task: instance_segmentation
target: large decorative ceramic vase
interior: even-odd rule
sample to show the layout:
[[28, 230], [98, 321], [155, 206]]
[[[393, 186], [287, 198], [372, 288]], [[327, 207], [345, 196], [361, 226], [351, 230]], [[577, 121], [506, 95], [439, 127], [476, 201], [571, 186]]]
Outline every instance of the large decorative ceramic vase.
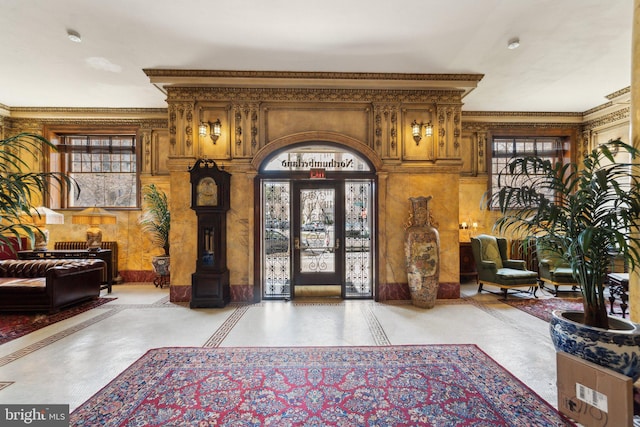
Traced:
[[152, 259], [152, 266], [155, 273], [160, 276], [166, 276], [170, 275], [170, 256], [154, 256]]
[[588, 326], [581, 323], [584, 316], [584, 312], [555, 310], [552, 314], [552, 318], [550, 322], [550, 334], [556, 350], [565, 352], [602, 366], [632, 378], [635, 383], [640, 377], [640, 330], [637, 324], [615, 317], [609, 317], [609, 329], [604, 329]]
[[428, 204], [431, 199], [430, 197], [422, 197], [410, 198], [411, 206], [410, 223], [405, 232], [405, 241], [404, 245], [409, 289], [413, 305], [423, 308], [433, 308], [436, 301], [439, 283], [439, 235], [437, 229], [431, 225]]

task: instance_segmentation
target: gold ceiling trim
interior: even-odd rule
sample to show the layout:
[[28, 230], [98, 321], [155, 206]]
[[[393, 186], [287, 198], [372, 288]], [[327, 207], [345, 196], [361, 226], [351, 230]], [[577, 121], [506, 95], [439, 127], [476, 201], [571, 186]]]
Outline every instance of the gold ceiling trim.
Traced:
[[150, 119], [166, 117], [167, 113], [167, 108], [93, 108], [71, 107], [11, 107], [9, 110], [11, 119], [31, 118], [46, 119]]
[[252, 71], [198, 70], [159, 69], [144, 69], [145, 74], [149, 77], [152, 84], [165, 91], [167, 87], [195, 87], [199, 86], [216, 87], [261, 88], [296, 88], [319, 89], [366, 89], [389, 90], [393, 89], [406, 90], [448, 90], [455, 89], [464, 91], [463, 97], [477, 86], [479, 81], [483, 78], [484, 74], [426, 74], [317, 72]]
[[437, 103], [460, 104], [462, 90], [411, 90], [361, 89], [326, 89], [294, 88], [260, 88], [212, 87], [170, 86], [168, 90], [167, 98], [168, 102], [192, 102], [196, 100], [200, 102], [222, 101], [265, 102], [354, 102], [381, 102], [400, 103], [404, 102], [419, 103]]
[[489, 116], [502, 117], [528, 117], [526, 118], [535, 117], [582, 117], [584, 113], [576, 112], [522, 112], [500, 111], [462, 111], [462, 115], [469, 118], [476, 117], [485, 117]]
[[624, 88], [614, 92], [613, 93], [606, 96], [607, 99], [612, 100], [619, 97], [623, 95], [630, 94], [631, 90], [630, 86]]

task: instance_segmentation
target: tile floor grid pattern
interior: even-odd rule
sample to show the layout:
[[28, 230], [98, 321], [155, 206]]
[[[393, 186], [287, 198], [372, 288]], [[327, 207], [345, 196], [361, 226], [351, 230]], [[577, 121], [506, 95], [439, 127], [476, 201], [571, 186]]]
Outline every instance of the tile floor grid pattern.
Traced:
[[375, 344], [378, 346], [382, 346], [391, 345], [391, 343], [383, 329], [382, 326], [372, 310], [371, 304], [361, 305], [361, 311], [366, 321], [368, 327], [374, 339]]
[[205, 343], [202, 347], [219, 347], [224, 340], [244, 315], [253, 305], [245, 304], [237, 304], [236, 309], [232, 313], [214, 333]]
[[[53, 343], [69, 336], [81, 330], [85, 329], [102, 321], [118, 313], [122, 308], [111, 307], [106, 312], [68, 328], [66, 328], [50, 336], [0, 358], [0, 367], [4, 366], [12, 362], [37, 351]], [[93, 309], [101, 309], [97, 307]]]
[[[22, 338], [3, 344], [5, 356], [0, 359], [0, 376], [7, 379], [0, 382], [0, 402], [17, 403], [33, 398], [43, 403], [59, 402], [57, 386], [67, 388], [66, 395], [72, 409], [108, 383], [108, 375], [103, 374], [100, 381], [86, 375], [73, 377], [75, 371], [95, 372], [94, 356], [101, 360], [102, 372], [121, 372], [148, 349], [165, 346], [190, 346], [217, 347], [233, 335], [234, 345], [252, 346], [251, 336], [244, 333], [256, 329], [252, 321], [265, 322], [270, 316], [268, 308], [277, 307], [278, 301], [259, 302], [255, 304], [233, 303], [222, 309], [204, 309], [190, 310], [187, 303], [170, 303], [167, 289], [154, 288], [151, 284], [114, 285], [114, 293], [118, 300], [91, 310], [93, 317], [74, 326], [68, 321], [49, 326], [40, 336], [50, 336], [37, 341]], [[282, 303], [278, 313], [288, 322], [309, 318], [305, 307], [323, 306], [336, 308], [321, 313], [334, 313], [360, 331], [343, 342], [330, 338], [331, 345], [386, 345], [397, 345], [406, 341], [422, 343], [468, 342], [492, 352], [499, 362], [556, 407], [555, 368], [547, 363], [553, 352], [548, 333], [548, 324], [500, 301], [501, 296], [486, 293], [478, 294], [476, 284], [461, 286], [461, 299], [437, 300], [436, 307], [440, 312], [412, 308], [410, 301], [388, 301], [380, 303], [369, 300], [354, 301], [330, 300], [304, 301], [300, 299]], [[32, 366], [46, 366], [54, 358], [72, 357], [81, 344], [87, 364], [73, 369], [53, 369], [54, 373], [34, 371]], [[118, 340], [118, 332], [128, 346], [110, 351], [100, 339], [105, 330]], [[530, 361], [532, 356], [538, 360], [535, 370], [528, 362], [524, 367], [522, 360]], [[153, 319], [157, 316], [163, 320], [164, 328], [158, 328]], [[127, 333], [129, 326], [138, 326], [139, 333]], [[426, 329], [421, 325], [435, 320], [436, 324]], [[312, 345], [327, 345], [324, 341], [312, 341]], [[285, 329], [279, 333], [290, 334], [293, 330]], [[503, 339], [505, 331], [512, 341]], [[74, 354], [64, 354], [66, 347]], [[16, 371], [20, 372], [17, 378], [6, 378], [14, 376]], [[347, 306], [354, 310], [339, 310]], [[193, 326], [194, 335], [188, 333]], [[310, 342], [300, 336], [302, 342]], [[69, 341], [58, 343], [63, 338]]]

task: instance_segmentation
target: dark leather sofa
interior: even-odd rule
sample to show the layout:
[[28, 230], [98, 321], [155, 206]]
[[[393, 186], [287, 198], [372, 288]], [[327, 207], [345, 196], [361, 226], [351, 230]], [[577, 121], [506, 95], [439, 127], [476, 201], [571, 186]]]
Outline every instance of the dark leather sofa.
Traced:
[[55, 312], [63, 308], [87, 300], [99, 298], [103, 271], [106, 267], [106, 263], [102, 260], [94, 259], [52, 259], [50, 260], [0, 260], [0, 311], [38, 311]]

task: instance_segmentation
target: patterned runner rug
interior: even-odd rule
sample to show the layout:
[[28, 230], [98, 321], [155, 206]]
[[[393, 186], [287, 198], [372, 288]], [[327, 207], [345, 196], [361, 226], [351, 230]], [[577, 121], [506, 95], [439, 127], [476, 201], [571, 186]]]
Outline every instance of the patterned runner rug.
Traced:
[[[550, 321], [553, 310], [572, 310], [583, 311], [582, 297], [561, 298], [557, 296], [552, 298], [544, 298], [538, 299], [534, 298], [518, 299], [510, 298], [506, 300], [502, 299], [500, 301], [510, 305], [527, 313], [546, 321]], [[622, 317], [619, 299], [614, 304], [614, 313], [609, 316]], [[629, 311], [627, 307], [626, 317], [627, 321], [629, 317]], [[607, 310], [610, 311], [610, 306], [607, 302]]]
[[71, 426], [166, 426], [264, 426], [417, 426], [574, 426], [550, 405], [474, 345], [432, 345], [426, 346], [254, 348], [161, 348], [151, 350], [71, 414]]
[[51, 314], [35, 313], [26, 312], [22, 313], [8, 313], [10, 312], [0, 313], [0, 345], [49, 325], [71, 317], [116, 299], [117, 298], [98, 298], [98, 299], [85, 302], [68, 308], [59, 312]]

